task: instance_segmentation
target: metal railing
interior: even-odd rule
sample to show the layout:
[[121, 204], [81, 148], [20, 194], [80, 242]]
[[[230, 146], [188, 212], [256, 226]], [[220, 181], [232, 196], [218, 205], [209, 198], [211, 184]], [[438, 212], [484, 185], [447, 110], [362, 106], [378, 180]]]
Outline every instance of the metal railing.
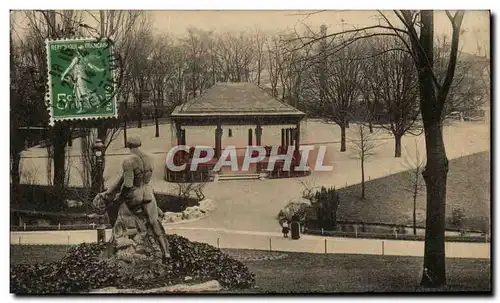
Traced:
[[[425, 235], [416, 235], [404, 233], [399, 233], [396, 231], [392, 233], [380, 233], [360, 232], [356, 231], [354, 232], [332, 231], [322, 230], [304, 229], [303, 234], [308, 235], [313, 235], [331, 237], [335, 237], [369, 239], [403, 240], [412, 241], [425, 241]], [[40, 226], [24, 224], [21, 226], [11, 226], [9, 230], [13, 232], [26, 231], [49, 231], [94, 230], [103, 225], [94, 223], [90, 223], [88, 224], [77, 224], [65, 225], [61, 224], [55, 225], [48, 225]], [[462, 235], [454, 236], [445, 236], [445, 240], [448, 242], [460, 242], [483, 243], [491, 243], [491, 235], [487, 234], [481, 235], [467, 235], [467, 233], [463, 233]], [[103, 226], [108, 229], [112, 227], [108, 223]]]
[[[72, 224], [68, 225], [64, 224], [50, 225], [32, 225], [24, 224], [21, 226], [10, 226], [10, 232], [28, 231], [50, 231], [81, 230], [94, 230], [98, 227], [103, 225], [101, 224], [89, 223], [87, 224]], [[105, 228], [111, 228], [111, 225], [107, 224], [103, 224]]]
[[[316, 230], [304, 229], [304, 234], [332, 237], [358, 238], [377, 239], [398, 240], [421, 241], [425, 241], [425, 235], [419, 234], [415, 235], [406, 233], [399, 233], [395, 231], [391, 233], [375, 233], [355, 231], [352, 232], [338, 231]], [[491, 235], [486, 234], [482, 235], [469, 235], [465, 232], [457, 236], [453, 235], [445, 235], [445, 241], [450, 242], [480, 242], [484, 243], [485, 242], [489, 243], [491, 240]]]

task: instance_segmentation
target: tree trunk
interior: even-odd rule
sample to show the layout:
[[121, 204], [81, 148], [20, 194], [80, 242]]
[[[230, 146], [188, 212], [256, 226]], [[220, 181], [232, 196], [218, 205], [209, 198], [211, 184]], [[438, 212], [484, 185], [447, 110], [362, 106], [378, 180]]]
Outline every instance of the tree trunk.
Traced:
[[370, 134], [373, 133], [373, 125], [371, 119], [369, 121], [369, 130]]
[[18, 128], [18, 124], [12, 120], [18, 121], [18, 117], [14, 116], [11, 116], [12, 125], [11, 125], [10, 148], [10, 152], [11, 166], [10, 171], [12, 183], [12, 189], [13, 197], [12, 197], [14, 201], [19, 202], [17, 198], [18, 197], [20, 182], [20, 169], [21, 153], [24, 148], [25, 133]]
[[257, 85], [260, 86], [261, 76], [261, 59], [258, 60], [257, 75]]
[[21, 152], [19, 152], [15, 151], [12, 155], [11, 171], [12, 189], [12, 195], [13, 195], [12, 199], [13, 199], [15, 203], [19, 203], [23, 202], [19, 200], [20, 175], [20, 170]]
[[126, 149], [127, 145], [127, 114], [128, 108], [127, 103], [129, 102], [125, 101], [124, 105], [123, 122], [123, 140], [124, 146]]
[[425, 287], [438, 287], [446, 284], [445, 247], [446, 182], [448, 169], [448, 163], [443, 138], [441, 120], [442, 110], [446, 96], [437, 97], [432, 76], [434, 31], [433, 26], [433, 11], [423, 10], [420, 15], [422, 24], [419, 43], [421, 50], [417, 64], [418, 72], [420, 96], [420, 104], [425, 136], [427, 161], [426, 166], [422, 174], [426, 185], [427, 193], [426, 227], [424, 257], [424, 268], [421, 285]]
[[445, 221], [446, 199], [446, 185], [448, 168], [448, 164], [442, 134], [441, 124], [437, 122], [435, 124], [425, 128], [425, 132], [427, 159], [427, 163], [425, 169], [422, 173], [427, 189], [427, 203], [426, 226], [425, 240], [424, 263], [424, 268], [428, 272], [422, 276], [422, 285], [427, 286], [436, 287], [446, 284], [445, 261]]
[[142, 128], [143, 111], [142, 104], [142, 100], [140, 100], [139, 103], [139, 111], [138, 116], [139, 114], [138, 124], [138, 128]]
[[395, 139], [395, 150], [394, 157], [399, 158], [401, 157], [401, 147], [402, 147], [401, 143], [402, 135], [398, 134], [396, 134], [394, 135]]
[[[416, 183], [415, 182], [415, 186], [413, 196], [413, 232], [416, 237], [417, 232], [416, 229], [416, 205], [417, 193], [417, 188], [418, 184]], [[418, 178], [417, 180], [416, 182], [418, 182]]]
[[364, 156], [362, 156], [361, 159], [361, 188], [362, 190], [361, 195], [361, 199], [364, 200], [365, 198], [365, 180], [364, 163]]
[[66, 176], [65, 163], [65, 150], [68, 139], [70, 132], [69, 126], [67, 124], [59, 123], [54, 126], [52, 133], [53, 154], [53, 158], [54, 172], [53, 177], [54, 195], [55, 203], [61, 205], [64, 203], [64, 192]]
[[13, 153], [12, 157], [11, 172], [12, 184], [15, 188], [16, 187], [20, 184], [20, 168], [21, 154], [20, 150], [18, 153], [17, 151]]
[[159, 137], [160, 136], [159, 133], [159, 122], [158, 115], [158, 111], [155, 107], [155, 118], [154, 116], [155, 122], [155, 137]]
[[193, 98], [196, 98], [196, 81], [197, 83], [195, 73], [193, 70], [192, 79], [192, 88]]
[[344, 124], [342, 124], [341, 126], [340, 124], [341, 132], [341, 145], [340, 152], [345, 152], [346, 150], [346, 128]]
[[124, 120], [123, 133], [123, 138], [124, 146], [126, 149], [127, 145], [127, 122], [125, 118]]
[[58, 139], [56, 139], [56, 141], [54, 145], [54, 153], [53, 157], [54, 165], [54, 174], [53, 183], [55, 187], [63, 188], [64, 186], [65, 174], [65, 144], [62, 144], [62, 140]]

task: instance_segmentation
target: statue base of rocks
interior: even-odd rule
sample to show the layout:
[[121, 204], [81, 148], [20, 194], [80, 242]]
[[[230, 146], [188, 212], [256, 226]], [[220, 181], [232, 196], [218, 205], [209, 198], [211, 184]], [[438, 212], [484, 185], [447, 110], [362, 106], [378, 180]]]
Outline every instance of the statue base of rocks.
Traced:
[[[103, 205], [108, 205], [105, 207], [112, 226], [112, 235], [107, 248], [102, 255], [103, 258], [111, 258], [130, 263], [141, 263], [147, 260], [152, 261], [162, 260], [162, 254], [158, 243], [148, 221], [146, 214], [141, 208], [134, 212], [130, 210], [126, 203], [116, 204], [116, 201], [106, 201], [102, 195], [98, 194], [94, 199], [93, 204], [94, 208], [102, 213]], [[163, 213], [159, 209], [160, 216], [158, 220], [162, 221]], [[164, 235], [166, 238], [166, 233], [164, 230]]]

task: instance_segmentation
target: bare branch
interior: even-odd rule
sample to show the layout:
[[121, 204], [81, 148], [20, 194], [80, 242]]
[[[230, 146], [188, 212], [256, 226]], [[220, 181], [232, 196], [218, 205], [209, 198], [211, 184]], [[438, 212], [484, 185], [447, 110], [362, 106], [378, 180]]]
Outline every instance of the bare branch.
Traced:
[[446, 75], [440, 90], [439, 88], [438, 101], [441, 108], [443, 107], [445, 102], [452, 83], [456, 68], [458, 47], [459, 42], [460, 30], [462, 23], [464, 15], [464, 11], [458, 11], [452, 18], [448, 11], [447, 14], [451, 21], [453, 29], [452, 38], [451, 48]]
[[[352, 38], [356, 38], [356, 40], [367, 38], [375, 36], [386, 35], [396, 35], [394, 34], [386, 33], [382, 33], [368, 34], [367, 30], [379, 29], [383, 29], [396, 31], [404, 33], [408, 33], [406, 30], [395, 28], [389, 26], [377, 25], [369, 26], [336, 32], [332, 34], [329, 34], [325, 36], [315, 37], [303, 37], [299, 36], [292, 39], [287, 42], [292, 42], [298, 40], [302, 41], [306, 39], [310, 40], [302, 44], [299, 48], [293, 50], [291, 51], [295, 51], [303, 48], [310, 45], [318, 42], [324, 39], [334, 38], [345, 35], [351, 33], [355, 35], [348, 40], [352, 40]], [[365, 36], [357, 37], [355, 36], [361, 32], [365, 32], [366, 34]]]

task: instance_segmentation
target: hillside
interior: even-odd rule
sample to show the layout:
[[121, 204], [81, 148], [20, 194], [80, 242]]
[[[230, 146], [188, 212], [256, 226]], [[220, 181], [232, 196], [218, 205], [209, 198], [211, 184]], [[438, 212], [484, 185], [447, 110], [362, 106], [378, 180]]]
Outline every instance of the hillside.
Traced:
[[[402, 224], [412, 225], [413, 202], [411, 192], [407, 191], [408, 185], [408, 171], [366, 182], [366, 200], [360, 200], [361, 185], [359, 184], [340, 189], [339, 220], [345, 220]], [[490, 152], [482, 152], [459, 158], [450, 161], [447, 185], [447, 193], [446, 216], [448, 221], [454, 208], [462, 208], [465, 214], [466, 229], [483, 230], [488, 228], [491, 198], [490, 183]], [[426, 198], [425, 187], [417, 198], [417, 225], [424, 226], [425, 222]], [[448, 227], [452, 226], [447, 222]]]

